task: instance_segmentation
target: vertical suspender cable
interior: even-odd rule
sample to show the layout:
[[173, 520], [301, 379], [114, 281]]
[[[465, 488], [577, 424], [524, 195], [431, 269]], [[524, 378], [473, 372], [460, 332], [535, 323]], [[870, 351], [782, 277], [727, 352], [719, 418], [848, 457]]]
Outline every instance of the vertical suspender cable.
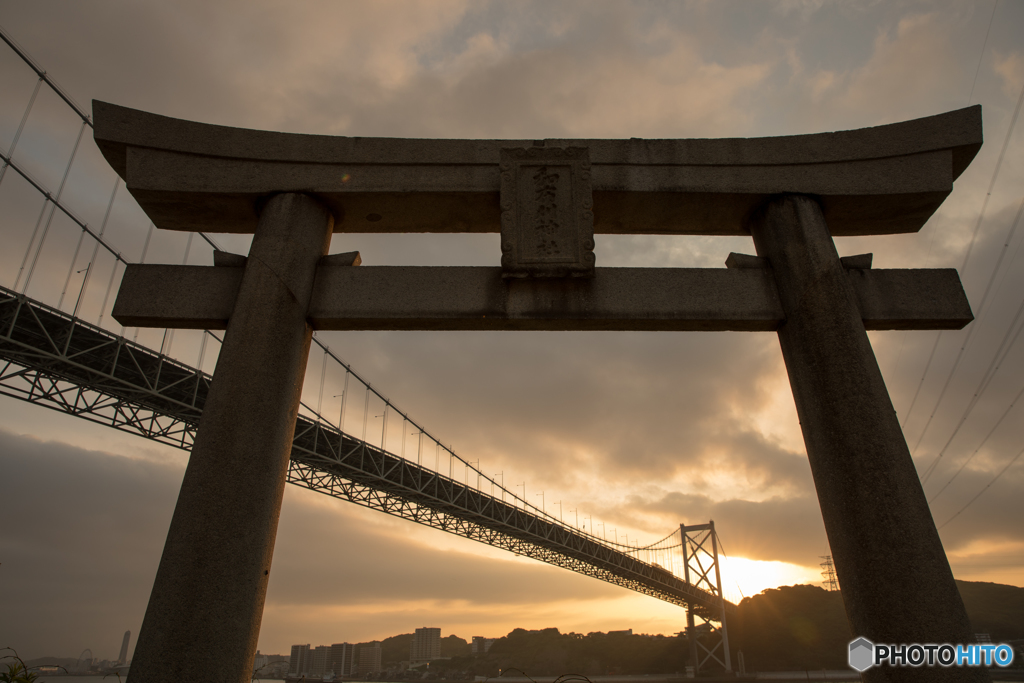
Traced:
[[[40, 77], [37, 82], [23, 116], [7, 154], [7, 160], [11, 159], [24, 128], [35, 101], [44, 78]], [[0, 167], [0, 182], [1, 184], [9, 164], [9, 161], [5, 161], [2, 167]]]
[[28, 244], [14, 284], [12, 289], [17, 290], [26, 266], [34, 244], [50, 201], [50, 197], [47, 193], [44, 197], [44, 202]]
[[203, 375], [202, 366], [204, 358], [207, 341], [207, 337], [209, 333], [206, 329], [202, 331], [201, 336], [200, 347], [196, 366], [195, 383], [192, 402], [192, 406], [195, 407], [198, 394], [199, 388], [203, 379]]
[[339, 413], [339, 440], [338, 451], [339, 455], [343, 452], [344, 438], [344, 418], [346, 401], [348, 394], [349, 377], [351, 373], [347, 366], [343, 386], [343, 390], [341, 394], [341, 403]]
[[[140, 258], [139, 263], [144, 264], [150, 244], [155, 225], [151, 220], [148, 230]], [[139, 335], [140, 329], [137, 327], [132, 341], [137, 341]], [[123, 337], [124, 331], [123, 326], [121, 334]]]
[[[86, 272], [72, 316], [77, 317], [78, 310], [91, 277], [98, 254], [100, 243], [97, 239], [94, 244], [94, 249], [87, 266]], [[103, 236], [108, 223], [112, 208], [120, 183], [120, 178], [117, 178], [111, 195], [99, 233], [99, 238]]]
[[317, 415], [320, 415], [322, 411], [322, 404], [325, 381], [327, 362], [327, 353], [325, 349], [323, 356], [320, 382], [317, 409]]
[[349, 380], [351, 373], [347, 368], [344, 380], [339, 417], [339, 431], [344, 432], [344, 419], [345, 407], [348, 391]]
[[[111, 273], [106, 290], [97, 323], [98, 326], [102, 326], [102, 322], [112, 288], [112, 285], [116, 276], [117, 271], [120, 264], [119, 260], [115, 259], [114, 264], [113, 262]], [[121, 336], [123, 336], [124, 329], [122, 327]]]
[[203, 330], [199, 352], [196, 369], [201, 373], [204, 359], [207, 342], [207, 338], [209, 333], [207, 330]]
[[363, 423], [361, 437], [361, 441], [365, 444], [368, 416], [368, 407], [370, 396], [370, 388], [368, 384], [366, 386], [364, 405], [364, 410]]
[[62, 311], [62, 305], [72, 276], [75, 272], [75, 267], [86, 232], [84, 230], [80, 232], [78, 241], [70, 263], [68, 273], [60, 296], [58, 300], [57, 309]]
[[[160, 353], [165, 355], [170, 356], [176, 329], [171, 328], [169, 329], [165, 329], [164, 342], [161, 346]], [[195, 233], [190, 232], [188, 236], [182, 262], [182, 265], [187, 265], [187, 262]]]
[[[38, 245], [29, 270], [21, 293], [26, 294], [48, 233], [56, 208], [55, 202], [50, 211], [46, 224], [40, 237]], [[55, 198], [54, 202], [59, 201], [61, 196], [78, 150], [87, 122], [83, 120], [78, 136]]]

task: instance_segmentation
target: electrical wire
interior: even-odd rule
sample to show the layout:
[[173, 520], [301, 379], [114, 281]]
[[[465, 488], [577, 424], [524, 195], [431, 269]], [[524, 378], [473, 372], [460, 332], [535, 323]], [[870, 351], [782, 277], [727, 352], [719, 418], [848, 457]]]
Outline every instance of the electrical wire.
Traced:
[[972, 504], [977, 500], [1024, 454], [1024, 448], [1014, 457], [1007, 464], [993, 479], [966, 504], [938, 528], [940, 530], [954, 520]]
[[[927, 481], [979, 401], [984, 392], [990, 384], [997, 363], [1004, 345], [1009, 337], [1016, 322], [1016, 317], [1007, 330], [1001, 343], [984, 374], [968, 405], [945, 444], [926, 471], [922, 481]], [[998, 273], [1009, 246], [1013, 239], [1024, 210], [1024, 198], [1021, 203], [991, 275], [982, 300], [982, 309]], [[1022, 308], [1017, 312], [1020, 316], [1020, 310], [1024, 310], [1024, 300], [1022, 300]]]
[[983, 61], [989, 37], [994, 20], [995, 13], [999, 3], [999, 0], [994, 0], [993, 7], [988, 26], [983, 43], [976, 70], [972, 83], [970, 94], [968, 100], [968, 107], [973, 102], [973, 94]]
[[[969, 260], [981, 226], [984, 220], [988, 204], [1001, 169], [1010, 140], [1024, 102], [1024, 85], [1023, 85], [1009, 126], [980, 212], [966, 253], [959, 272], [963, 273]], [[973, 336], [974, 331], [979, 328], [979, 319], [970, 328], [944, 384], [939, 396], [912, 452], [916, 452], [929, 428], [936, 413], [944, 398], [954, 375], [959, 366], [965, 351]], [[984, 308], [985, 299], [990, 291], [991, 283], [995, 276], [994, 270], [979, 309], [979, 318]], [[942, 335], [941, 331], [937, 338], [931, 354], [933, 358]]]
[[966, 467], [980, 451], [981, 449], [988, 441], [1024, 394], [1024, 386], [1015, 397], [999, 419], [984, 438], [980, 444], [964, 462], [957, 471], [946, 483], [942, 488], [929, 499], [929, 504], [938, 498]]

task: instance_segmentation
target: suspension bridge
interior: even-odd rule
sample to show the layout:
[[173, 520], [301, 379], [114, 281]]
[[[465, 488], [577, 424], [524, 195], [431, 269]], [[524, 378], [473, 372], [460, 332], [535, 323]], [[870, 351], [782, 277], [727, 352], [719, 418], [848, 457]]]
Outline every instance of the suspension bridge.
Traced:
[[[31, 195], [42, 203], [11, 288], [0, 286], [0, 394], [186, 450], [191, 449], [212, 377], [202, 369], [214, 362], [220, 337], [207, 329], [200, 334], [196, 364], [189, 365], [171, 354], [175, 330], [163, 330], [158, 350], [138, 342], [139, 330], [109, 330], [111, 295], [129, 261], [106, 232], [120, 184], [115, 180], [101, 225], [91, 225], [72, 208], [65, 190], [91, 119], [6, 33], [0, 36], [37, 77], [11, 145], [0, 154], [0, 180], [22, 200]], [[696, 616], [705, 624], [706, 637], [691, 639], [691, 648], [700, 646], [699, 666], [713, 659], [730, 669], [726, 619], [735, 606], [724, 598], [719, 571], [717, 538], [713, 524], [683, 525], [656, 542], [644, 545], [609, 541], [546, 512], [508, 488], [436, 438], [371, 385], [318, 338], [313, 339], [323, 355], [319, 383], [306, 383], [291, 453], [288, 481], [295, 485], [557, 566], [687, 608], [690, 629]], [[55, 188], [17, 159], [17, 147], [43, 87], [56, 95], [79, 120], [76, 141]], [[324, 417], [324, 390], [329, 372], [343, 372], [337, 423]], [[368, 420], [378, 410], [383, 416], [379, 444], [367, 439]], [[183, 263], [188, 261], [195, 235], [216, 251], [220, 246], [207, 234], [189, 233]], [[55, 306], [27, 296], [31, 286], [57, 298]], [[154, 232], [151, 223], [139, 261], [145, 261]], [[60, 261], [68, 268], [62, 284], [56, 275]], [[95, 316], [95, 324], [85, 320], [86, 312]], [[406, 444], [411, 428], [415, 444]]]

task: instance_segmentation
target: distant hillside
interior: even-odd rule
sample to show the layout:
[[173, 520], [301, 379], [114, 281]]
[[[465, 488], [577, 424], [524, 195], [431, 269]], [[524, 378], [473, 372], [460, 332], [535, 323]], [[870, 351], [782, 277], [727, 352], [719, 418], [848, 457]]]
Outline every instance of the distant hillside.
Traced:
[[[732, 649], [743, 652], [747, 671], [795, 669], [846, 668], [846, 647], [852, 638], [840, 592], [828, 592], [817, 586], [799, 585], [767, 590], [740, 603], [736, 616], [728, 623]], [[1024, 588], [992, 583], [957, 581], [975, 633], [988, 633], [994, 642], [1024, 639]]]
[[989, 633], [995, 642], [1024, 639], [1024, 588], [994, 583], [956, 581], [974, 629], [978, 633]]
[[799, 585], [766, 590], [755, 596], [745, 599], [739, 604], [736, 616], [728, 622], [731, 649], [735, 652], [743, 652], [746, 671], [829, 669], [845, 668], [847, 647], [852, 638], [840, 593], [826, 591], [817, 586]]
[[[381, 660], [383, 667], [396, 666], [398, 662], [410, 660], [411, 646], [414, 636], [415, 635], [411, 633], [392, 636], [381, 641]], [[358, 648], [369, 643], [361, 643], [356, 645], [358, 653]]]
[[555, 676], [567, 673], [592, 674], [646, 674], [682, 672], [687, 655], [685, 640], [676, 637], [633, 635], [623, 632], [578, 634], [574, 633], [562, 634], [556, 627], [538, 630], [515, 629], [503, 638], [497, 639], [486, 655], [461, 657], [433, 665], [431, 670], [460, 672], [465, 675], [496, 677], [503, 671], [517, 669], [531, 676]]

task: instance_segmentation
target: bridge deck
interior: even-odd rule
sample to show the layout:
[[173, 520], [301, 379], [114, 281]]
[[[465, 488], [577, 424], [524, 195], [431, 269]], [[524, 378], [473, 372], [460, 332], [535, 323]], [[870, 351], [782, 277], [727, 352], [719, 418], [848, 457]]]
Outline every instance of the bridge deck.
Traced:
[[[662, 567], [643, 562], [595, 538], [352, 437], [325, 422], [300, 415], [296, 427], [289, 478], [291, 483], [584, 574], [679, 605], [693, 604], [702, 616], [717, 621], [719, 597], [678, 578]], [[209, 375], [114, 334], [0, 286], [0, 393], [189, 450], [192, 444], [211, 380]]]

